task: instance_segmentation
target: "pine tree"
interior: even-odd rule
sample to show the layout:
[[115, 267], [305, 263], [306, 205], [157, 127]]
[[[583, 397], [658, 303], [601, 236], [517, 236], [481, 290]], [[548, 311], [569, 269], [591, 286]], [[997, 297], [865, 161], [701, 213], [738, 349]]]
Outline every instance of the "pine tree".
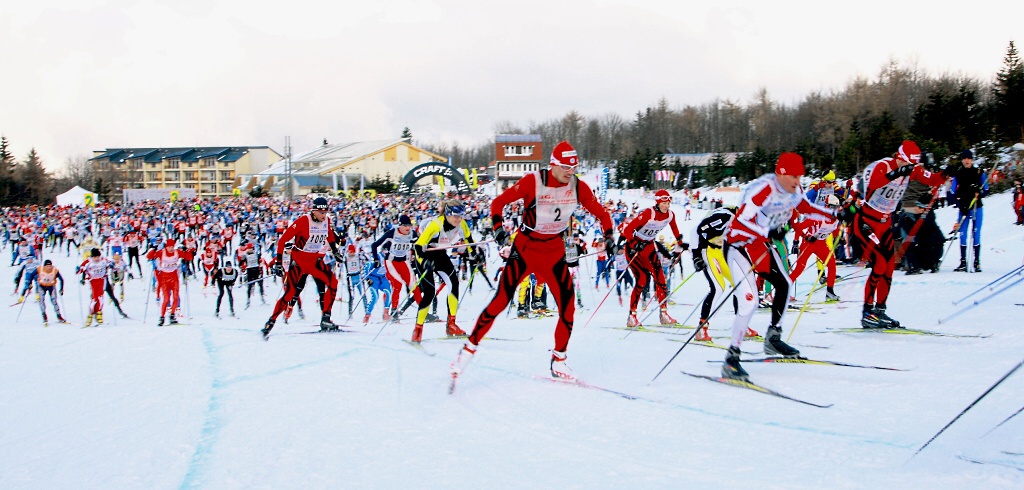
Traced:
[[35, 149], [32, 148], [24, 161], [19, 173], [18, 180], [22, 182], [24, 187], [24, 193], [22, 201], [28, 204], [47, 204], [50, 197], [52, 184], [50, 175], [43, 166], [42, 161]]
[[0, 205], [7, 206], [14, 204], [11, 197], [13, 191], [14, 179], [14, 172], [16, 165], [16, 161], [14, 156], [9, 149], [9, 143], [5, 135], [0, 135]]
[[404, 127], [400, 136], [400, 138], [410, 138], [410, 140], [413, 136], [409, 127]]
[[993, 117], [998, 139], [1005, 143], [1012, 143], [1024, 141], [1024, 66], [1013, 41], [1010, 41], [1003, 67], [998, 73], [993, 88]]

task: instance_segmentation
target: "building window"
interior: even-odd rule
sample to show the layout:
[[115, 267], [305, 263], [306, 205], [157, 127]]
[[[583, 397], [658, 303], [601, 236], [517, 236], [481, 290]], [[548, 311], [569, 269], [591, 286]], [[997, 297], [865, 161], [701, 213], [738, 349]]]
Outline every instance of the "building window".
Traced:
[[504, 146], [504, 152], [505, 156], [531, 156], [533, 153], [533, 146], [510, 145], [508, 146]]
[[130, 161], [130, 168], [133, 170], [141, 170], [142, 168], [142, 163], [143, 163], [141, 159], [134, 159]]
[[202, 171], [201, 174], [202, 180], [215, 180], [216, 176], [216, 172], [214, 171]]
[[216, 163], [214, 158], [203, 158], [202, 161], [202, 167], [205, 168], [215, 168], [215, 163]]
[[216, 185], [214, 184], [203, 184], [202, 188], [202, 192], [207, 193], [215, 193], [216, 191]]
[[157, 172], [149, 171], [150, 172], [146, 172], [147, 176], [146, 180], [153, 181], [161, 180], [160, 179], [161, 172]]
[[384, 152], [384, 161], [390, 162], [397, 160], [397, 151], [396, 147], [387, 148]]
[[223, 193], [230, 193], [232, 189], [232, 185], [230, 184], [221, 184], [220, 187], [220, 192]]
[[233, 175], [232, 177], [233, 172], [231, 171], [220, 171], [220, 180], [233, 180]]
[[180, 167], [180, 159], [178, 158], [172, 158], [167, 160], [165, 165], [165, 169], [179, 169]]
[[198, 185], [194, 184], [186, 184], [182, 187], [189, 189], [196, 189]]
[[166, 171], [164, 180], [167, 181], [179, 181], [180, 179], [180, 172], [174, 172], [167, 172]]
[[184, 180], [187, 181], [192, 181], [196, 180], [196, 178], [197, 172], [193, 171], [185, 171], [184, 174]]

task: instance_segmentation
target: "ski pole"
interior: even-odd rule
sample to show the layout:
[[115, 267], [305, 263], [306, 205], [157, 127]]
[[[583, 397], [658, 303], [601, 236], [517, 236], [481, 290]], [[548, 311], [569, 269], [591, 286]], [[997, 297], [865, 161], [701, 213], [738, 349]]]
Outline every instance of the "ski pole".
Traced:
[[[658, 303], [657, 307], [649, 312], [640, 320], [641, 326], [645, 320], [655, 313], [655, 311], [660, 311], [661, 306], [667, 303], [667, 301], [698, 272], [695, 270], [680, 282], [663, 300]], [[684, 325], [692, 316], [695, 311], [694, 309], [679, 325]], [[623, 339], [627, 338], [634, 330], [630, 330]], [[653, 301], [653, 297], [652, 300], [648, 302], [648, 307]], [[646, 311], [647, 307], [643, 309]], [[697, 305], [699, 308], [700, 304]]]
[[[359, 282], [358, 282], [361, 293], [360, 300], [358, 304], [363, 304], [366, 308], [366, 302], [365, 298], [369, 286], [365, 284], [366, 279], [360, 272], [359, 277]], [[350, 310], [346, 323], [351, 320], [354, 315], [355, 309], [354, 305]], [[349, 279], [350, 286], [353, 281], [350, 274]], [[351, 305], [351, 298], [350, 302]]]
[[828, 255], [824, 261], [825, 265], [818, 273], [813, 285], [802, 307], [799, 312], [796, 320], [791, 328], [786, 340], [787, 344], [792, 337], [796, 327], [802, 317], [810, 302], [811, 298], [816, 290], [818, 290], [821, 284], [821, 279], [828, 266], [828, 262], [832, 259], [835, 249], [836, 240], [831, 248]]
[[894, 262], [899, 263], [913, 241], [914, 238], [924, 222], [926, 216], [931, 210], [938, 197], [941, 186], [937, 186], [933, 191], [932, 198], [921, 214], [921, 217], [914, 224], [894, 257]]
[[970, 297], [986, 289], [992, 290], [996, 285], [1012, 275], [1024, 273], [1024, 265], [1021, 265], [993, 281], [987, 284], [963, 297], [953, 302], [953, 305], [956, 305]]
[[940, 430], [933, 436], [912, 455], [911, 459], [918, 454], [954, 423], [962, 416], [971, 409], [986, 396], [991, 392], [1016, 371], [1024, 364], [1024, 359], [1000, 378], [996, 383], [991, 386]]
[[[584, 323], [583, 328], [585, 328], [590, 322], [610, 295], [614, 288], [625, 275], [625, 273], [616, 279], [612, 286], [601, 301], [602, 302], [598, 303], [588, 320]], [[630, 266], [636, 258], [637, 258], [641, 255], [638, 253], [628, 262], [625, 270], [628, 271]]]
[[[723, 296], [722, 300], [716, 308], [709, 314], [707, 319], [710, 320], [728, 301], [735, 293], [741, 283], [746, 281], [750, 274], [755, 271], [759, 263], [768, 255], [762, 255], [751, 267], [746, 273], [740, 281], [737, 281], [729, 293]], [[677, 351], [669, 360], [665, 365], [648, 384], [649, 385], [655, 381], [690, 342], [701, 329], [694, 329], [694, 331]]]
[[[150, 296], [152, 286], [152, 281], [146, 281], [147, 285], [146, 295], [146, 299], [144, 309], [144, 315], [142, 321], [144, 325], [147, 316], [149, 303], [148, 301]], [[141, 277], [141, 272], [140, 275]]]
[[[410, 292], [405, 303], [400, 310], [384, 323], [375, 336], [371, 341], [371, 342], [375, 341], [382, 331], [396, 318], [405, 312], [415, 301], [415, 296]], [[416, 284], [411, 291], [415, 291], [423, 279], [429, 274], [433, 272], [431, 267], [424, 267], [424, 271], [417, 280]]]
[[21, 302], [18, 313], [16, 316], [16, 324], [20, 319], [20, 315], [24, 306], [24, 305], [28, 300], [26, 299]]
[[1024, 410], [1024, 405], [1022, 407], [991, 429], [981, 436], [984, 437], [1010, 420], [1019, 414]]
[[1018, 284], [1024, 281], [1024, 277], [1022, 277], [995, 292], [979, 300], [977, 300], [945, 318], [938, 320], [938, 323], [941, 324], [960, 315], [965, 312], [996, 296]]

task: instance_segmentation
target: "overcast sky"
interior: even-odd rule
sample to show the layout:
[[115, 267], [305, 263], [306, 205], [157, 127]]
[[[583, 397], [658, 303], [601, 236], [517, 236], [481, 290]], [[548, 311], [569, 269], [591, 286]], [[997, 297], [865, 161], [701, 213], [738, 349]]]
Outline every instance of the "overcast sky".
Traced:
[[326, 138], [333, 143], [397, 137], [407, 125], [419, 141], [475, 145], [489, 140], [499, 120], [524, 126], [577, 110], [586, 117], [617, 113], [626, 118], [665, 97], [673, 108], [709, 102], [717, 98], [746, 102], [763, 86], [774, 100], [793, 105], [813, 90], [841, 90], [854, 76], [874, 77], [889, 59], [919, 66], [929, 74], [962, 73], [990, 81], [1000, 68], [1009, 40], [1024, 43], [1024, 3], [1018, 0], [957, 2], [951, 7], [913, 2], [863, 0], [858, 2], [786, 1], [707, 1], [698, 5], [682, 0], [545, 0], [493, 1], [369, 0], [357, 1], [292, 0], [276, 2], [211, 0], [39, 0], [4, 3], [0, 19], [0, 128], [20, 161], [34, 146], [54, 171], [68, 158], [111, 147], [267, 145], [282, 153], [284, 137], [290, 134], [294, 153], [309, 150]]

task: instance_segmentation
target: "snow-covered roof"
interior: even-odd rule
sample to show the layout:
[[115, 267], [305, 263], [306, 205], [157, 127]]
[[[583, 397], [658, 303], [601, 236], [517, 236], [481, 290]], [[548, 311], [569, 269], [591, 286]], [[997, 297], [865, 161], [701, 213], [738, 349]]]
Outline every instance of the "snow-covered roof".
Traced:
[[[323, 145], [301, 154], [292, 157], [292, 175], [316, 175], [334, 170], [343, 166], [348, 163], [373, 154], [400, 143], [408, 143], [408, 138], [393, 139]], [[261, 173], [262, 175], [275, 174], [282, 174], [286, 172], [286, 160], [282, 159]]]

